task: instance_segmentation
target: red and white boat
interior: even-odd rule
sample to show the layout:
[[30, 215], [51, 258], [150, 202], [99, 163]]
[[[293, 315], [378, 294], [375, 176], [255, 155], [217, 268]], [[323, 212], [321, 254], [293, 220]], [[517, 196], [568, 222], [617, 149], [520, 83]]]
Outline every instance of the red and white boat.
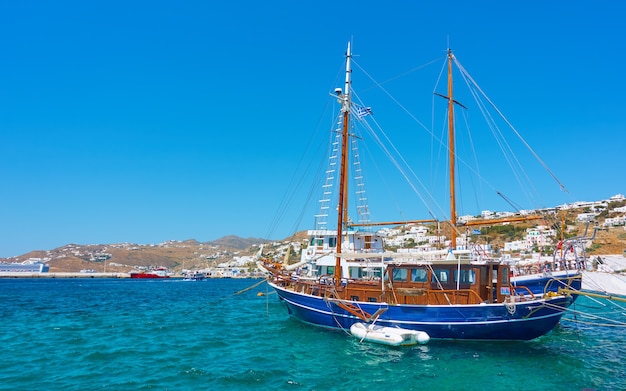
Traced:
[[130, 273], [130, 278], [143, 279], [151, 279], [170, 278], [170, 274], [165, 267], [160, 267], [146, 271], [134, 271]]

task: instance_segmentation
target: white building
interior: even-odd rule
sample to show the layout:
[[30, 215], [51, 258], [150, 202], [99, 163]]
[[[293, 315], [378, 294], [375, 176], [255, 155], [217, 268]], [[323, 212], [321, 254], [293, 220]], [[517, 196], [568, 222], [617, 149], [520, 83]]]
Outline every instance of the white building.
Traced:
[[495, 217], [495, 212], [487, 210], [485, 210], [481, 212], [481, 217], [485, 219], [492, 218], [494, 215]]
[[504, 251], [513, 252], [511, 251], [531, 250], [535, 246], [541, 247], [552, 243], [553, 239], [556, 234], [555, 230], [546, 226], [538, 226], [536, 227], [527, 229], [525, 238], [522, 240], [513, 241], [504, 243]]
[[626, 223], [626, 216], [617, 216], [619, 217], [611, 218], [606, 218], [604, 223], [603, 226], [608, 227], [614, 226], [625, 225]]
[[476, 217], [472, 215], [462, 215], [464, 216], [459, 216], [457, 217], [457, 221], [460, 223], [466, 223], [473, 220], [476, 220]]
[[516, 240], [518, 241], [506, 242], [504, 244], [504, 250], [505, 252], [509, 252], [525, 250], [527, 249], [525, 240]]
[[510, 217], [515, 215], [515, 213], [506, 211], [504, 212], [496, 212], [495, 215], [498, 218], [503, 218]]
[[577, 221], [583, 222], [587, 222], [593, 220], [593, 218], [597, 216], [597, 213], [581, 213], [577, 215]]

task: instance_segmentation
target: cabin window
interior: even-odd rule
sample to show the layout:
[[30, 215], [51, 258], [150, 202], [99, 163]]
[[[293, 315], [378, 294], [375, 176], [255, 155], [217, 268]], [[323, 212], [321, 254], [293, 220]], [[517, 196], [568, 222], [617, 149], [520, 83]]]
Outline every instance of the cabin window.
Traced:
[[476, 280], [476, 277], [475, 270], [471, 269], [469, 270], [461, 270], [460, 278], [460, 282], [458, 276], [458, 270], [455, 270], [455, 282], [459, 282], [463, 284], [474, 284]]
[[380, 268], [376, 268], [366, 267], [368, 268], [363, 268], [361, 274], [361, 278], [372, 279], [377, 280], [381, 279], [382, 273], [381, 269]]
[[337, 243], [337, 238], [335, 237], [331, 237], [327, 240], [329, 241], [329, 247], [333, 248], [336, 247]]
[[351, 297], [352, 302], [353, 301], [359, 301], [359, 296], [353, 295]]
[[441, 283], [447, 283], [449, 280], [449, 270], [445, 269], [434, 269], [433, 272], [432, 282], [436, 283], [437, 281]]
[[362, 269], [361, 267], [349, 267], [349, 274], [350, 278], [356, 278], [354, 279], [361, 278], [363, 274]]
[[311, 237], [311, 246], [323, 247], [323, 238], [317, 238], [313, 237], [312, 239]]
[[423, 269], [419, 268], [413, 268], [415, 269], [411, 269], [411, 281], [416, 282], [426, 282], [427, 280], [427, 271]]
[[374, 297], [368, 297], [367, 301], [370, 302], [377, 302], [376, 298]]
[[392, 276], [393, 281], [407, 281], [408, 279], [408, 269], [402, 268], [396, 268], [394, 269], [393, 270], [393, 278]]
[[333, 266], [327, 266], [326, 268], [326, 272], [325, 274], [333, 275], [334, 273], [335, 267]]
[[503, 267], [501, 271], [501, 281], [502, 285], [509, 285], [509, 268], [507, 267]]

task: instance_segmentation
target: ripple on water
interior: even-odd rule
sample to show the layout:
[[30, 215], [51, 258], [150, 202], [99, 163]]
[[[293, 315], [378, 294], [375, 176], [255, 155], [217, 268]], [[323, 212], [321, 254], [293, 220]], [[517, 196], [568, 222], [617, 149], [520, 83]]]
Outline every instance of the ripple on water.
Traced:
[[[0, 296], [3, 331], [0, 335], [2, 362], [0, 369], [0, 390], [78, 390], [102, 388], [116, 389], [234, 389], [321, 390], [342, 388], [337, 378], [349, 379], [347, 388], [354, 390], [389, 389], [399, 390], [439, 389], [488, 390], [530, 389], [580, 390], [584, 388], [602, 390], [621, 390], [626, 381], [622, 357], [626, 347], [624, 329], [583, 326], [567, 320], [551, 333], [534, 341], [513, 343], [444, 341], [432, 341], [427, 345], [396, 348], [363, 343], [341, 331], [331, 331], [302, 324], [290, 318], [275, 295], [256, 297], [256, 290], [235, 294], [257, 282], [248, 280], [214, 280], [196, 283], [117, 280], [58, 280], [0, 281]], [[582, 297], [576, 304], [585, 304]]]

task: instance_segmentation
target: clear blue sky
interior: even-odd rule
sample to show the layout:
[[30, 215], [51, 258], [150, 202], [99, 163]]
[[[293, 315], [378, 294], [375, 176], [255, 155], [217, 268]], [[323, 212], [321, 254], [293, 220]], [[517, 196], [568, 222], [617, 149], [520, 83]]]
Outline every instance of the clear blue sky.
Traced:
[[[390, 78], [444, 55], [447, 45], [533, 146], [570, 191], [545, 200], [549, 207], [570, 201], [603, 199], [626, 191], [624, 168], [626, 117], [626, 77], [624, 73], [625, 4], [614, 1], [400, 1], [392, 2], [370, 1], [74, 1], [1, 1], [0, 15], [0, 257], [16, 256], [30, 251], [51, 249], [70, 243], [158, 243], [169, 239], [209, 241], [228, 235], [281, 239], [293, 233], [297, 212], [284, 216], [274, 228], [275, 216], [301, 154], [325, 102], [349, 40], [353, 40], [358, 62], [372, 68], [379, 79]], [[403, 93], [432, 95], [407, 84]], [[307, 215], [298, 229], [309, 229], [311, 220]], [[376, 117], [383, 115], [384, 107], [376, 107]]]

